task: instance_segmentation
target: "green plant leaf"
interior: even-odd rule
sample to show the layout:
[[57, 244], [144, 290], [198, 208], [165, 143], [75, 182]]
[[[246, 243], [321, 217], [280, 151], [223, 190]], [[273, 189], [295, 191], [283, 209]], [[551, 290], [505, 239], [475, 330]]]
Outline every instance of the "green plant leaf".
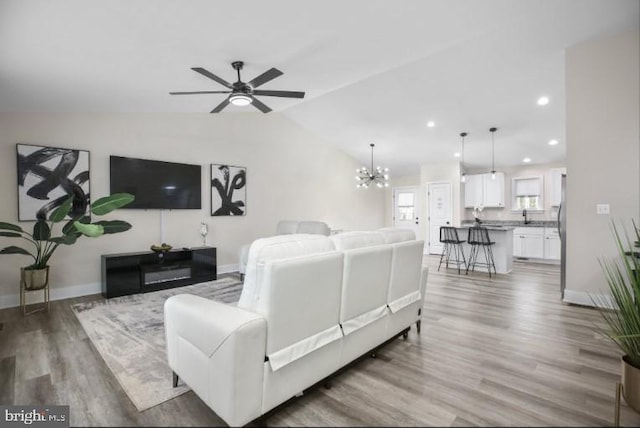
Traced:
[[116, 193], [111, 195], [101, 198], [91, 204], [91, 212], [96, 215], [103, 215], [113, 211], [117, 209], [127, 205], [135, 200], [135, 196], [131, 194], [127, 193]]
[[132, 227], [130, 223], [124, 221], [118, 220], [111, 221], [99, 221], [92, 224], [99, 225], [103, 226], [104, 234], [113, 234], [123, 232], [128, 230]]
[[45, 220], [39, 220], [34, 224], [33, 235], [34, 240], [45, 241], [49, 239], [51, 235], [51, 231], [49, 226]]
[[68, 197], [62, 204], [51, 213], [49, 220], [55, 223], [62, 221], [68, 214], [72, 206], [73, 196]]
[[14, 246], [9, 246], [0, 250], [0, 254], [19, 254], [28, 255], [33, 257], [32, 254], [20, 247]]
[[7, 230], [19, 232], [23, 232], [23, 230], [20, 226], [9, 223], [4, 222], [0, 222], [0, 230]]
[[13, 232], [8, 232], [0, 231], [0, 236], [9, 237], [19, 237], [23, 236], [19, 233]]
[[85, 224], [77, 221], [73, 224], [79, 232], [86, 236], [93, 237], [98, 237], [104, 234], [104, 228], [102, 225], [94, 224]]
[[60, 237], [56, 237], [49, 239], [53, 242], [57, 244], [71, 245], [75, 243], [80, 235], [82, 234], [80, 232], [76, 231], [75, 233], [67, 234]]
[[89, 224], [90, 222], [90, 217], [86, 215], [76, 220], [71, 220], [69, 221], [64, 225], [62, 229], [62, 233], [66, 235], [69, 234], [77, 234], [79, 233], [77, 229], [76, 229], [74, 225], [75, 221], [77, 221], [84, 224]]

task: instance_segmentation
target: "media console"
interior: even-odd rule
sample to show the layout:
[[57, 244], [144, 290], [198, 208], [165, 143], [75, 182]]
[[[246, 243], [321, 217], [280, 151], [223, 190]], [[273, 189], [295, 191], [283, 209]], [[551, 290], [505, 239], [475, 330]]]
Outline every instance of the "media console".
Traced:
[[196, 248], [172, 250], [164, 253], [156, 253], [151, 251], [143, 252], [102, 255], [102, 295], [107, 298], [189, 285], [201, 282], [216, 280], [217, 276], [216, 255], [216, 247], [198, 247]]

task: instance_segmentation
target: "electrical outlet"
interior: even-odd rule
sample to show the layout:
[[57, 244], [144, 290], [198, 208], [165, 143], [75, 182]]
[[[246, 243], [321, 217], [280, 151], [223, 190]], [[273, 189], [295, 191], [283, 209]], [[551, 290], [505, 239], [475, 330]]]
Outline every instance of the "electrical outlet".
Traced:
[[610, 212], [609, 204], [597, 204], [596, 207], [596, 213], [599, 215], [608, 215]]

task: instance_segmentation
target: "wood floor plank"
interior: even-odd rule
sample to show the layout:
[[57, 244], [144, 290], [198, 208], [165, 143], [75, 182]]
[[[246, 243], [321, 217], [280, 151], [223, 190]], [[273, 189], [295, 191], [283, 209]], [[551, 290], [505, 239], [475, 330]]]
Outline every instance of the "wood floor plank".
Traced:
[[[264, 420], [255, 421], [251, 426], [612, 426], [615, 387], [620, 371], [620, 351], [595, 330], [603, 322], [595, 309], [561, 304], [559, 288], [559, 266], [514, 261], [514, 272], [489, 278], [486, 272], [457, 275], [457, 269], [437, 269], [438, 257], [426, 256], [424, 260], [430, 268], [421, 335], [412, 327], [407, 340], [397, 339], [378, 351], [378, 358], [365, 358], [331, 380], [331, 388], [318, 387], [270, 412]], [[95, 295], [52, 302], [50, 311], [23, 317], [16, 308], [0, 310], [0, 403], [41, 404], [65, 404], [71, 407], [71, 426], [225, 426], [224, 422], [191, 391], [142, 412], [138, 412], [89, 339], [70, 308], [71, 304], [102, 298]], [[621, 417], [622, 426], [640, 426], [640, 416], [623, 403]]]

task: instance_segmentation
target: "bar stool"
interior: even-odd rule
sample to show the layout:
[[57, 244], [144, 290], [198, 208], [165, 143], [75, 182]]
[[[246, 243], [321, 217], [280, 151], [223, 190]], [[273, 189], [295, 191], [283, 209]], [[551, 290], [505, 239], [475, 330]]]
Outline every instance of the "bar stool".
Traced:
[[458, 233], [456, 227], [446, 226], [440, 226], [440, 242], [444, 244], [440, 259], [438, 269], [439, 270], [444, 258], [445, 259], [447, 269], [449, 266], [449, 262], [456, 263], [458, 270], [459, 275], [460, 273], [460, 265], [462, 264], [466, 267], [467, 265], [462, 245], [465, 241], [459, 239]]
[[[492, 267], [494, 272], [497, 275], [492, 249], [492, 245], [496, 243], [490, 240], [488, 230], [486, 227], [469, 227], [467, 241], [471, 245], [471, 249], [466, 273], [468, 273], [470, 267], [474, 272], [476, 265], [487, 267], [490, 279]], [[482, 248], [484, 254], [485, 262], [478, 262], [477, 259], [480, 248]]]

